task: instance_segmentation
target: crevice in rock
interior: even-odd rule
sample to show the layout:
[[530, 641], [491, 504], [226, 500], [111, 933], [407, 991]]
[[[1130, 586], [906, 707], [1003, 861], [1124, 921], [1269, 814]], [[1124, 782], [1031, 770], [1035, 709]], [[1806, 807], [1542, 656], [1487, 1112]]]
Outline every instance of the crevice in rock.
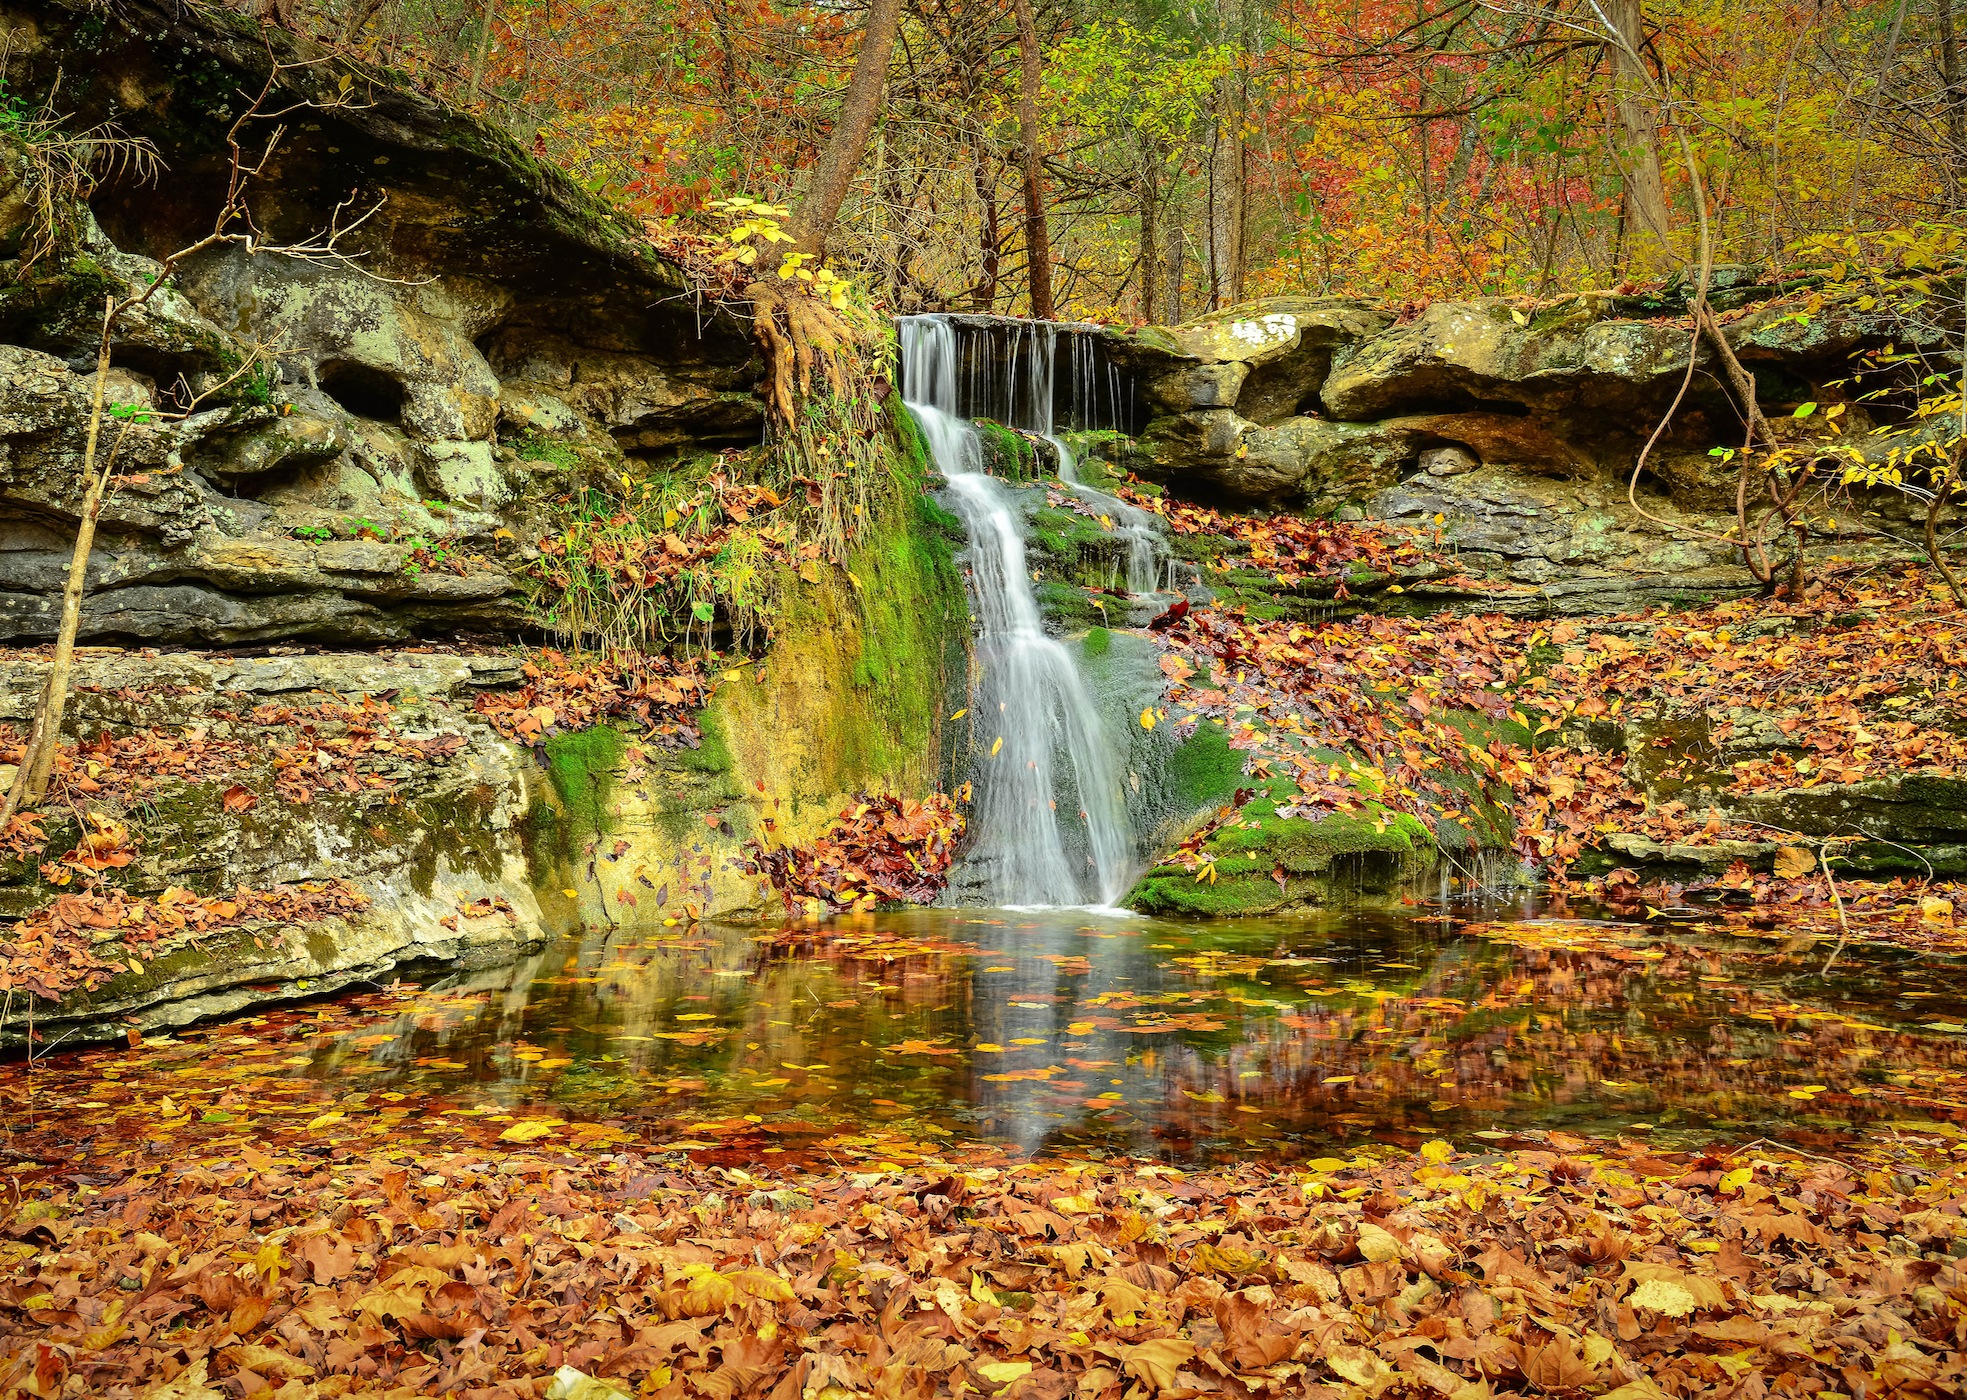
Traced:
[[316, 386], [345, 410], [356, 417], [383, 423], [400, 424], [405, 393], [403, 386], [396, 378], [383, 371], [351, 361], [330, 361], [317, 370]]

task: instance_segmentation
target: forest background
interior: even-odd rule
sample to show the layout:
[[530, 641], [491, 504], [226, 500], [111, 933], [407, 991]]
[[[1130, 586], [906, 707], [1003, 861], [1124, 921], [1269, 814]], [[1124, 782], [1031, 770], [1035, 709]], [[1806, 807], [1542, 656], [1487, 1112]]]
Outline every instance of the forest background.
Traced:
[[[1879, 239], [1924, 243], [1956, 221], [1967, 171], [1967, 89], [1953, 0], [1776, 3], [1761, 0], [1229, 0], [904, 0], [874, 137], [848, 191], [828, 253], [889, 310], [1034, 311], [1097, 320], [1171, 323], [1212, 308], [1279, 293], [1350, 294], [1404, 301], [1475, 295], [1548, 296], [1649, 278], [1695, 262], [1704, 202], [1718, 260], [1774, 269], [1890, 259]], [[583, 182], [643, 215], [659, 239], [714, 237], [723, 225], [705, 206], [735, 196], [797, 203], [835, 124], [872, 12], [895, 6], [756, 0], [244, 0], [301, 29], [398, 69], [496, 121]], [[1051, 289], [1034, 288], [1028, 249], [1048, 238]], [[1027, 219], [1027, 164], [1035, 171], [1041, 226]]]

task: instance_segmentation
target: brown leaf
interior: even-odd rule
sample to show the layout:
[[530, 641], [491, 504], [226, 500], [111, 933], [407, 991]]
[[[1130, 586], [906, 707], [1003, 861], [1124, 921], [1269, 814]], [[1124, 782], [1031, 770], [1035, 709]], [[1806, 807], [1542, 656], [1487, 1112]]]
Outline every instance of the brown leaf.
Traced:
[[1584, 1387], [1594, 1379], [1596, 1373], [1574, 1349], [1569, 1341], [1560, 1337], [1553, 1337], [1541, 1346], [1526, 1343], [1521, 1346], [1519, 1366], [1528, 1382], [1542, 1390], [1549, 1391]]
[[1151, 1393], [1178, 1388], [1177, 1373], [1195, 1354], [1196, 1348], [1192, 1342], [1176, 1338], [1160, 1338], [1143, 1343], [1118, 1348], [1125, 1372], [1143, 1383]]

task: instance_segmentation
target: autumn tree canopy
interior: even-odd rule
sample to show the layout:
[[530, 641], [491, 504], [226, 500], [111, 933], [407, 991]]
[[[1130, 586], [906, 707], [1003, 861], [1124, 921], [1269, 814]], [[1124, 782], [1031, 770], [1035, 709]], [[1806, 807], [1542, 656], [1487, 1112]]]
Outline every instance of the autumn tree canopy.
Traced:
[[[840, 208], [833, 257], [894, 310], [960, 308], [1022, 313], [1051, 301], [1062, 315], [1169, 321], [1245, 297], [1283, 292], [1355, 292], [1404, 298], [1492, 293], [1548, 294], [1667, 272], [1696, 256], [1695, 171], [1711, 207], [1717, 260], [1794, 265], [1823, 238], [1948, 219], [1960, 205], [1967, 117], [1953, 0], [1553, 0], [1423, 0], [1394, 4], [1339, 0], [1124, 0], [907, 0], [873, 131]], [[284, 8], [292, 24], [414, 73], [530, 141], [536, 151], [663, 226], [698, 227], [706, 201], [738, 195], [797, 206], [812, 187], [848, 94], [870, 7], [766, 0], [303, 0]], [[1049, 253], [1035, 279], [1027, 249]]]

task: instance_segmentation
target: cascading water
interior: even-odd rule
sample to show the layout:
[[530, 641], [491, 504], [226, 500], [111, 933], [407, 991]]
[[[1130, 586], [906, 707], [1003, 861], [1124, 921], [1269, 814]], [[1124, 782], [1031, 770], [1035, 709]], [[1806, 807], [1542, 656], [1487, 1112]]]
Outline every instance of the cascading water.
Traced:
[[[1135, 845], [1115, 756], [1069, 648], [1046, 634], [1026, 558], [1024, 521], [1011, 493], [984, 471], [980, 438], [965, 409], [956, 327], [941, 317], [901, 319], [903, 393], [968, 532], [971, 591], [979, 622], [977, 649], [981, 674], [971, 706], [981, 747], [967, 872], [986, 898], [1003, 905], [1114, 905], [1134, 875]], [[1015, 406], [1022, 386], [1026, 404], [1045, 404], [1042, 431], [1051, 434], [1051, 338], [1012, 370], [1035, 376], [1029, 385], [1006, 384], [1005, 409]]]
[[1171, 562], [1165, 541], [1147, 513], [1125, 501], [1086, 485], [1079, 480], [1076, 460], [1063, 440], [1047, 432], [1046, 437], [1058, 454], [1059, 475], [1064, 484], [1089, 505], [1114, 521], [1114, 532], [1128, 543], [1125, 590], [1131, 594], [1150, 595], [1162, 592], [1163, 573], [1171, 569]]

